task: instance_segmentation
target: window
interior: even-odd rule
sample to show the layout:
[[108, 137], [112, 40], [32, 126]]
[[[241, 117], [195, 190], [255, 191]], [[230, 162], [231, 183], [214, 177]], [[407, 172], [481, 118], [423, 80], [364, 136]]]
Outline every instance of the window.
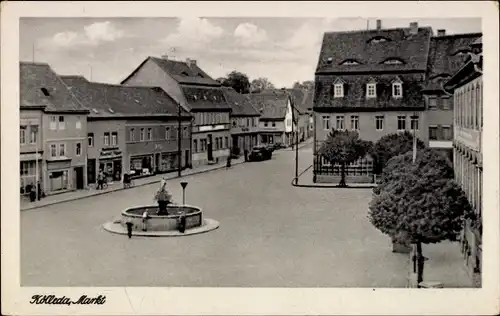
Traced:
[[376, 130], [380, 131], [383, 130], [384, 126], [384, 116], [376, 116]]
[[328, 116], [323, 116], [322, 119], [322, 126], [324, 130], [330, 130], [330, 117]]
[[405, 130], [406, 128], [406, 116], [398, 116], [397, 119], [398, 126], [398, 130]]
[[165, 138], [166, 140], [170, 139], [170, 127], [166, 127], [165, 130]]
[[131, 141], [135, 141], [135, 129], [133, 128], [131, 128], [129, 132], [129, 140]]
[[264, 126], [267, 127], [268, 127], [268, 122], [264, 122]]
[[417, 116], [411, 116], [411, 130], [418, 130], [419, 128], [419, 117]]
[[76, 142], [76, 156], [81, 156], [82, 145], [79, 141], [77, 144]]
[[336, 116], [336, 129], [344, 129], [344, 116]]
[[81, 121], [80, 116], [77, 116], [76, 127], [76, 129], [81, 129]]
[[237, 126], [237, 123], [235, 119], [233, 119], [232, 122], [232, 126], [235, 127]]
[[63, 130], [65, 129], [65, 125], [64, 116], [59, 116], [59, 130]]
[[368, 98], [372, 98], [376, 97], [376, 84], [374, 83], [369, 83], [371, 84], [367, 84], [367, 88], [366, 97]]
[[401, 98], [402, 96], [402, 84], [400, 83], [393, 83], [392, 88], [392, 93], [394, 98]]
[[112, 146], [116, 146], [117, 144], [117, 132], [113, 132], [111, 138], [111, 144]]
[[351, 60], [346, 60], [341, 63], [341, 65], [359, 65], [360, 63], [358, 61], [350, 59]]
[[430, 97], [428, 103], [429, 101], [428, 105], [428, 107], [430, 110], [434, 110], [437, 109], [437, 99], [433, 97]]
[[152, 128], [148, 128], [147, 133], [147, 140], [152, 140]]
[[229, 142], [228, 137], [225, 137], [225, 148], [229, 148]]
[[340, 98], [344, 96], [344, 93], [343, 84], [335, 84], [334, 87], [334, 97], [336, 98]]
[[144, 128], [141, 128], [140, 131], [140, 141], [144, 141], [145, 139], [145, 132]]
[[355, 115], [351, 116], [351, 130], [359, 130], [359, 116]]
[[276, 122], [273, 121], [272, 123], [272, 127], [275, 127], [276, 126]]
[[194, 140], [193, 141], [193, 150], [195, 153], [198, 152], [198, 143], [196, 139]]
[[57, 128], [57, 120], [56, 116], [50, 116], [50, 130], [56, 130]]
[[252, 121], [252, 127], [256, 127], [256, 120], [253, 116]]
[[429, 126], [429, 139], [432, 140], [437, 140], [438, 138], [438, 131], [437, 126]]
[[248, 128], [250, 125], [250, 118], [247, 118], [246, 121], [247, 124], [246, 125]]
[[396, 59], [388, 59], [383, 62], [383, 64], [392, 65], [397, 65], [402, 64], [404, 63], [400, 60]]
[[110, 136], [109, 132], [105, 132], [104, 135], [104, 146], [109, 146], [109, 136]]
[[448, 110], [452, 109], [452, 99], [449, 97], [443, 97], [442, 100], [442, 106], [443, 110]]
[[20, 126], [20, 144], [25, 144], [26, 142], [26, 126]]
[[63, 157], [67, 155], [65, 155], [66, 151], [66, 148], [64, 142], [63, 144], [59, 144], [59, 156]]
[[51, 157], [56, 157], [57, 155], [57, 153], [56, 144], [51, 144], [50, 147], [50, 151]]
[[92, 133], [88, 133], [88, 147], [93, 147], [94, 145], [94, 134]]
[[443, 140], [451, 140], [453, 139], [452, 130], [451, 126], [447, 125], [443, 126], [442, 127], [442, 132]]
[[30, 128], [30, 143], [33, 144], [37, 143], [38, 125], [31, 125]]

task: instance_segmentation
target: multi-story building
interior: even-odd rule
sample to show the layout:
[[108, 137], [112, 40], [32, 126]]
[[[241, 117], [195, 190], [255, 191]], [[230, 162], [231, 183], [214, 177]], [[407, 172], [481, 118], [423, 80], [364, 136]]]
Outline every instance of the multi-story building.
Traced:
[[[21, 120], [20, 124], [21, 160], [21, 193], [26, 192], [26, 185], [30, 184], [34, 185], [36, 181], [40, 181], [43, 191], [48, 195], [72, 190], [85, 188], [87, 184], [86, 169], [86, 158], [87, 154], [85, 144], [87, 132], [87, 116], [89, 112], [69, 91], [67, 87], [48, 64], [20, 62], [20, 104]], [[40, 179], [35, 179], [37, 174]], [[38, 164], [38, 171], [35, 170]]]
[[451, 76], [444, 86], [447, 91], [453, 93], [454, 105], [454, 164], [455, 178], [465, 192], [476, 215], [476, 220], [467, 220], [462, 237], [462, 250], [467, 270], [472, 279], [474, 285], [481, 287], [482, 239], [482, 199], [483, 177], [482, 163], [483, 159], [482, 153], [483, 145], [482, 141], [483, 123], [483, 108], [482, 47], [482, 39], [480, 38], [470, 45], [469, 58], [461, 68]]
[[[359, 31], [325, 33], [319, 58], [315, 79], [314, 116], [315, 133], [313, 182], [337, 182], [340, 177], [340, 167], [331, 164], [318, 154], [319, 148], [332, 129], [343, 129], [358, 130], [361, 139], [375, 142], [385, 135], [407, 130], [414, 130], [419, 139], [428, 142], [427, 130], [421, 127], [427, 125], [424, 114], [425, 106], [423, 95], [421, 90], [426, 78], [428, 55], [432, 32], [430, 27], [419, 27], [417, 22], [410, 23], [409, 27], [383, 29], [378, 19], [376, 29]], [[359, 182], [373, 182], [373, 162], [370, 155], [347, 167], [346, 181]]]
[[[136, 175], [150, 175], [178, 170], [180, 160], [182, 169], [191, 165], [191, 116], [161, 88], [147, 87], [136, 87], [89, 82], [84, 77], [62, 76], [63, 80], [71, 87], [71, 91], [90, 112], [88, 119], [88, 132], [87, 136], [88, 156], [88, 173], [89, 183], [95, 183], [97, 173], [101, 170], [106, 173], [110, 181], [120, 181], [124, 171], [135, 171]], [[181, 124], [181, 140], [179, 148], [178, 128]]]
[[283, 90], [266, 90], [256, 94], [251, 94], [250, 97], [255, 107], [260, 113], [259, 127], [261, 138], [261, 143], [270, 145], [279, 144], [286, 147], [295, 144], [295, 133], [297, 133], [297, 125], [294, 121], [294, 111], [296, 116], [298, 113], [294, 108], [292, 103], [293, 101], [288, 92]]
[[443, 151], [452, 161], [453, 155], [452, 143], [453, 137], [453, 99], [448, 94], [444, 92], [442, 86], [444, 82], [462, 66], [470, 51], [469, 45], [482, 36], [481, 33], [477, 33], [446, 35], [444, 28], [437, 31], [437, 36], [432, 37], [429, 53], [427, 79], [423, 91], [426, 104], [426, 117], [429, 140], [429, 147]]
[[232, 153], [236, 155], [241, 155], [246, 150], [250, 152], [254, 146], [259, 145], [259, 121], [260, 113], [253, 105], [248, 95], [244, 95], [239, 93], [231, 87], [222, 87], [227, 101], [231, 107], [232, 110], [231, 115], [231, 138], [232, 136], [231, 147]]
[[161, 58], [149, 57], [140, 64], [126, 79], [122, 81], [122, 85], [131, 86], [153, 86], [160, 87], [165, 91], [187, 111], [194, 117], [192, 143], [192, 162], [193, 166], [210, 163], [228, 157], [230, 153], [230, 116], [231, 108], [227, 102], [220, 84], [199, 68], [195, 60], [188, 59], [184, 62], [171, 60], [166, 55]]
[[295, 107], [297, 111], [298, 121], [298, 133], [299, 143], [313, 136], [312, 103], [312, 97], [311, 93], [314, 90], [298, 89], [288, 89], [286, 90], [292, 98]]

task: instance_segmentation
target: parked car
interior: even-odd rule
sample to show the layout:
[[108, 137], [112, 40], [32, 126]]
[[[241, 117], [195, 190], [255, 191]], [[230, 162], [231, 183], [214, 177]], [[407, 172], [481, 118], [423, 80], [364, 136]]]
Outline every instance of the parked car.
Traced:
[[272, 150], [265, 146], [256, 146], [255, 148], [254, 146], [249, 156], [249, 161], [259, 161], [271, 159], [272, 155]]

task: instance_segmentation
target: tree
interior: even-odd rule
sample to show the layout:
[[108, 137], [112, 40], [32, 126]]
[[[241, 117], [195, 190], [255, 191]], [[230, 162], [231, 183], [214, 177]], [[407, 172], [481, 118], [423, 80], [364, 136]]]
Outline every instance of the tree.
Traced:
[[372, 143], [360, 139], [357, 131], [341, 130], [333, 129], [321, 146], [318, 153], [332, 164], [339, 164], [341, 167], [341, 179], [338, 187], [346, 187], [345, 176], [345, 169], [346, 165], [356, 161], [364, 156], [371, 151]]
[[368, 217], [371, 223], [381, 232], [390, 236], [394, 241], [405, 244], [411, 243], [416, 245], [417, 283], [423, 282], [424, 257], [422, 253], [422, 244], [436, 243], [446, 240], [455, 240], [462, 229], [465, 218], [473, 218], [472, 209], [463, 191], [453, 180], [453, 169], [448, 159], [432, 149], [424, 149], [417, 153], [416, 162], [412, 162], [412, 153], [410, 152], [391, 158], [383, 172], [382, 179], [370, 203]]
[[303, 81], [302, 83], [298, 82], [296, 82], [293, 84], [293, 88], [295, 89], [312, 90], [314, 87], [314, 81]]
[[220, 83], [223, 86], [230, 86], [228, 80], [227, 82], [227, 78], [221, 77], [217, 78], [216, 81]]
[[[387, 163], [391, 158], [407, 152], [413, 149], [413, 135], [410, 131], [406, 131], [403, 133], [395, 133], [386, 135], [382, 137], [375, 143], [373, 152], [374, 164], [374, 170], [375, 174], [381, 174], [383, 169]], [[417, 148], [418, 150], [426, 148], [426, 146], [424, 142], [417, 138]]]
[[253, 80], [252, 79], [250, 91], [253, 92], [259, 92], [263, 90], [271, 89], [275, 89], [275, 87], [267, 78], [261, 77]]
[[230, 72], [227, 77], [223, 84], [231, 87], [239, 93], [244, 94], [248, 93], [250, 90], [250, 84], [248, 76], [240, 72], [234, 71]]

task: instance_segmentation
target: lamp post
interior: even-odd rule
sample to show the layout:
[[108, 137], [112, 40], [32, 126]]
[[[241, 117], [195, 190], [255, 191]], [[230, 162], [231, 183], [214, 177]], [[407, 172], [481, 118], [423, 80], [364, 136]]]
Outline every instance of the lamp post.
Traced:
[[181, 177], [182, 165], [182, 140], [181, 121], [181, 106], [179, 102], [178, 107], [178, 177]]
[[189, 182], [182, 182], [179, 184], [181, 184], [183, 191], [183, 205], [185, 205], [185, 188], [187, 187], [188, 183]]

